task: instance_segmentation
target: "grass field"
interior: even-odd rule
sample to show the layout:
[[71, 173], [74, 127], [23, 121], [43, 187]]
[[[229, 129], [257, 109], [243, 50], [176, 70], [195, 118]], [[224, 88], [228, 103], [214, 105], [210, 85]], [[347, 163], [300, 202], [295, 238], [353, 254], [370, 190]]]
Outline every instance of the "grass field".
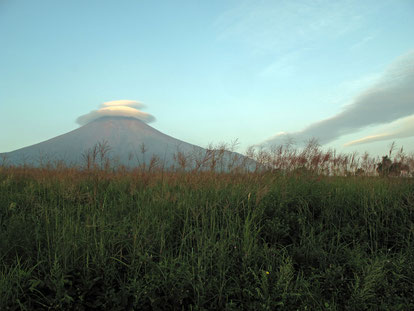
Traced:
[[206, 171], [202, 172], [132, 171], [95, 169], [0, 167], [0, 310], [371, 310], [414, 310], [414, 179], [367, 176], [321, 174], [309, 169], [285, 171], [271, 170], [243, 173]]

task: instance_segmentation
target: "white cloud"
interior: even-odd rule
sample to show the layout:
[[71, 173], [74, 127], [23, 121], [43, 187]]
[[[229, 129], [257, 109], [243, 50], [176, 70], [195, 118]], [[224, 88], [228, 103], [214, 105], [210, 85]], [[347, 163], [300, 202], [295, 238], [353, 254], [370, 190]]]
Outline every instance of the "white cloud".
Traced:
[[118, 100], [114, 101], [104, 102], [105, 103], [101, 104], [101, 107], [106, 107], [121, 106], [125, 106], [135, 108], [145, 108], [145, 105], [140, 102], [131, 100]]
[[141, 103], [136, 101], [128, 100], [118, 100], [116, 101], [112, 101], [101, 104], [100, 109], [91, 111], [87, 114], [81, 116], [77, 118], [76, 122], [81, 126], [89, 123], [102, 117], [108, 117], [112, 116], [119, 117], [128, 117], [135, 118], [144, 122], [149, 123], [155, 121], [155, 117], [136, 108], [142, 108], [145, 106]]

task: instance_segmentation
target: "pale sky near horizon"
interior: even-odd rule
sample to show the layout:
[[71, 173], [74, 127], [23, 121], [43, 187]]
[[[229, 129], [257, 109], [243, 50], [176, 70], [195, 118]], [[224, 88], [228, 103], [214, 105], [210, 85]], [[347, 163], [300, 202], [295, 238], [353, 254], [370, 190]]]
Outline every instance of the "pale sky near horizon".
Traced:
[[204, 147], [209, 143], [230, 142], [237, 138], [240, 143], [238, 151], [243, 152], [249, 145], [280, 143], [291, 136], [298, 144], [312, 136], [319, 139], [325, 148], [335, 148], [342, 152], [367, 151], [373, 154], [386, 154], [392, 141], [409, 152], [414, 152], [414, 0], [356, 0], [250, 1], [220, 0], [198, 1], [104, 1], [0, 0], [0, 152], [6, 152], [34, 144], [78, 128], [77, 118], [97, 109], [104, 101], [131, 100], [145, 103], [145, 112], [157, 118], [150, 125], [168, 135]]

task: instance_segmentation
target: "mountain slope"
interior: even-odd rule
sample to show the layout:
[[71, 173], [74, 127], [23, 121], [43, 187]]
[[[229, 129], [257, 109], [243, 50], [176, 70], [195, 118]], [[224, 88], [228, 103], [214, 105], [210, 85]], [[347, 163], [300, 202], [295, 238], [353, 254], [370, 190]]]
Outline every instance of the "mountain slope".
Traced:
[[[58, 160], [62, 161], [67, 165], [84, 165], [86, 161], [84, 157], [89, 149], [94, 147], [99, 142], [106, 142], [110, 149], [107, 155], [115, 164], [121, 164], [130, 167], [136, 166], [145, 162], [148, 164], [152, 156], [158, 157], [161, 164], [168, 167], [176, 162], [174, 156], [179, 151], [187, 155], [192, 154], [202, 158], [207, 155], [207, 150], [198, 146], [190, 144], [167, 135], [155, 129], [143, 122], [134, 118], [122, 117], [103, 117], [72, 131], [37, 144], [6, 153], [1, 154], [7, 159], [7, 163], [15, 165], [20, 165], [25, 164], [37, 166], [42, 165], [42, 163], [53, 162]], [[227, 152], [225, 157], [229, 159], [235, 155], [242, 156], [235, 153], [231, 153]], [[145, 153], [141, 152], [144, 145]]]

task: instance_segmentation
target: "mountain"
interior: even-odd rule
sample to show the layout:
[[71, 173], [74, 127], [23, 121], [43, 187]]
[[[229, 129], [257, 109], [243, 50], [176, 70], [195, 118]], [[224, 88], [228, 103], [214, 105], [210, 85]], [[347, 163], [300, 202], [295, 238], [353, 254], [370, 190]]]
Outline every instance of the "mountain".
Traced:
[[[190, 168], [196, 165], [195, 159], [211, 158], [212, 152], [198, 146], [190, 144], [167, 135], [153, 128], [140, 120], [129, 117], [111, 117], [100, 118], [72, 131], [37, 144], [6, 153], [0, 154], [7, 164], [40, 166], [46, 163], [55, 163], [62, 160], [67, 166], [85, 166], [87, 162], [87, 156], [91, 157], [93, 148], [99, 144], [109, 147], [106, 157], [110, 159], [112, 164], [134, 167], [144, 163], [149, 164], [153, 156], [157, 157], [160, 165], [165, 167], [178, 166], [177, 157], [178, 150], [191, 162]], [[237, 153], [231, 152], [224, 152], [222, 158], [226, 165], [231, 161], [237, 158], [239, 165], [243, 160], [251, 166], [253, 161]], [[99, 151], [95, 161], [99, 161]], [[220, 152], [216, 151], [216, 156]]]

